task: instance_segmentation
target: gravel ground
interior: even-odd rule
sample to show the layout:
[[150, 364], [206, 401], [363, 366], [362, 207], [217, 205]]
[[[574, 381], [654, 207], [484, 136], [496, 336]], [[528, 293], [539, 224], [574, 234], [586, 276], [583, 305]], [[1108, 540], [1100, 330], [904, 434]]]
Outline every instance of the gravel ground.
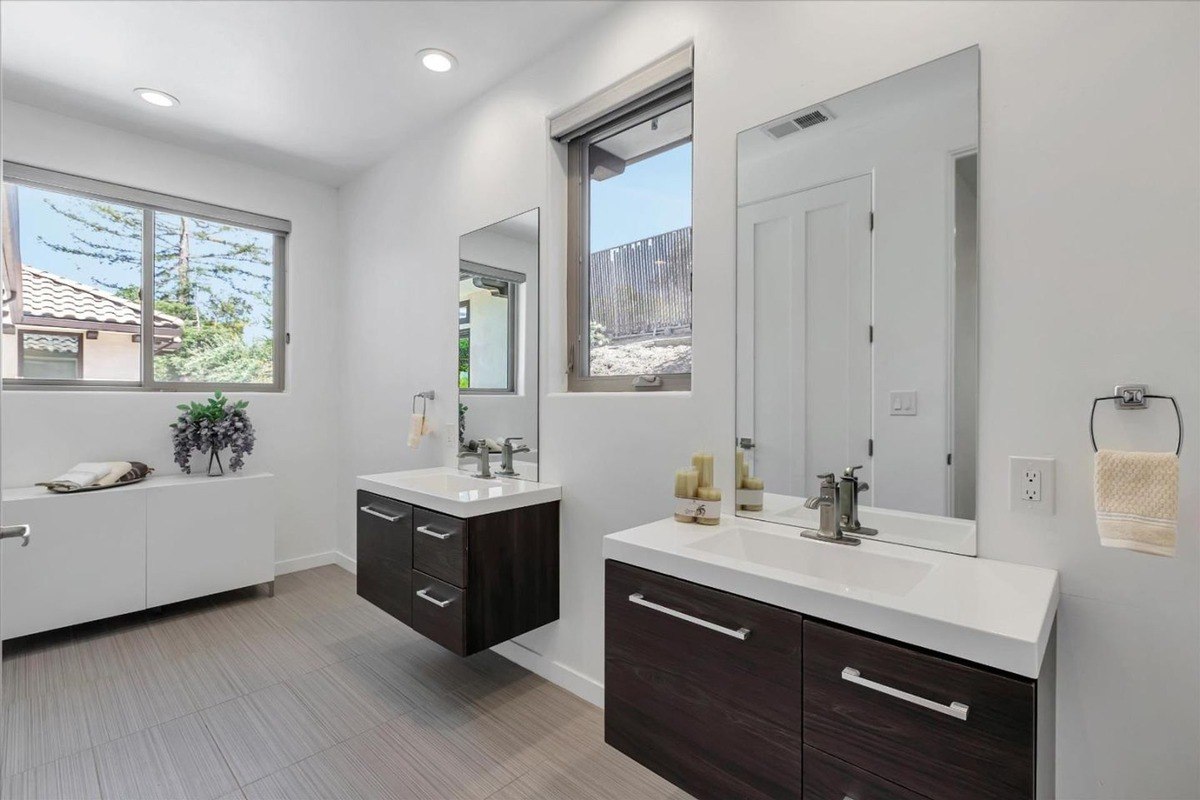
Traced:
[[591, 375], [600, 375], [677, 374], [691, 372], [691, 340], [674, 337], [668, 339], [627, 341], [591, 348]]

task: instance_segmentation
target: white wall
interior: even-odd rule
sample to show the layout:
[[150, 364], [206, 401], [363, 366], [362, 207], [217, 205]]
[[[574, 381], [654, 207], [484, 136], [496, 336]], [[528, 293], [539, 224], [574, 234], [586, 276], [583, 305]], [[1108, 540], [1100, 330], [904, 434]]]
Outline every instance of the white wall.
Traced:
[[[336, 360], [338, 328], [331, 318], [337, 307], [338, 268], [336, 190], [14, 103], [3, 103], [1, 151], [5, 159], [292, 220], [293, 230], [289, 244], [288, 325], [293, 341], [287, 355], [287, 388], [283, 394], [245, 394], [257, 433], [256, 451], [246, 459], [248, 471], [272, 471], [278, 475], [277, 562], [331, 551], [335, 544], [333, 509], [335, 483], [330, 473], [336, 457], [337, 382], [329, 367]], [[200, 396], [172, 393], [10, 391], [5, 394], [0, 424], [3, 428], [2, 474], [5, 486], [23, 486], [58, 474], [78, 461], [141, 459], [166, 475], [175, 471], [168, 428], [178, 404]]]
[[[1200, 117], [1200, 5], [1132, 3], [638, 3], [601, 20], [580, 40], [501, 85], [464, 111], [404, 143], [396, 155], [343, 189], [347, 346], [342, 355], [348, 392], [339, 517], [343, 546], [353, 547], [352, 475], [433, 463], [433, 447], [413, 454], [400, 449], [408, 396], [429, 383], [452, 398], [457, 236], [531, 206], [543, 206], [542, 478], [563, 484], [562, 620], [520, 640], [545, 659], [599, 681], [603, 674], [602, 535], [668, 514], [672, 470], [698, 448], [720, 453], [719, 480], [728, 489], [732, 480], [734, 371], [735, 137], [737, 131], [978, 42], [982, 52], [981, 232], [981, 393], [978, 513], [981, 555], [1060, 569], [1065, 595], [1060, 612], [1058, 756], [1059, 795], [1068, 798], [1195, 797], [1200, 790], [1200, 638], [1199, 447], [1185, 446], [1182, 466], [1180, 547], [1174, 560], [1099, 549], [1091, 508], [1091, 458], [1085, 419], [1091, 398], [1135, 377], [1178, 397], [1191, 431], [1200, 429], [1199, 315]], [[562, 395], [564, 282], [564, 157], [546, 144], [546, 117], [690, 39], [695, 41], [695, 377], [690, 394]], [[1054, 455], [1058, 460], [1058, 514], [1050, 519], [1008, 512], [1008, 455]], [[1099, 420], [1109, 444], [1149, 446], [1170, 436], [1160, 410]], [[381, 316], [394, 321], [387, 337], [377, 335]]]

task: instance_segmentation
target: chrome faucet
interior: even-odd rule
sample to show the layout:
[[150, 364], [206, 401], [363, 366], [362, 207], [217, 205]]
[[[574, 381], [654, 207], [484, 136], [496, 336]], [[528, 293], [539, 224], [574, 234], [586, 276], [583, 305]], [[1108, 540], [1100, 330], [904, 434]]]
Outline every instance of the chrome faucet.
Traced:
[[855, 471], [862, 468], [862, 464], [845, 469], [839, 483], [838, 498], [839, 504], [838, 509], [839, 523], [842, 531], [861, 536], [873, 536], [878, 534], [878, 530], [862, 526], [858, 517], [859, 494], [869, 490], [869, 484], [855, 476]]
[[819, 495], [805, 500], [805, 506], [810, 509], [820, 509], [820, 527], [818, 531], [803, 530], [802, 536], [828, 542], [855, 546], [861, 543], [857, 538], [844, 536], [841, 523], [839, 496], [839, 482], [833, 473], [818, 475], [821, 481]]
[[459, 460], [470, 457], [478, 458], [479, 462], [479, 471], [473, 476], [480, 478], [492, 478], [493, 476], [490, 470], [490, 452], [485, 441], [479, 440], [471, 440], [467, 445], [459, 450], [458, 455]]
[[503, 476], [515, 476], [518, 474], [514, 469], [514, 465], [513, 458], [515, 454], [530, 452], [530, 448], [524, 444], [514, 448], [512, 442], [517, 441], [521, 441], [524, 437], [507, 437], [503, 440], [501, 452], [501, 464], [499, 469], [496, 474]]

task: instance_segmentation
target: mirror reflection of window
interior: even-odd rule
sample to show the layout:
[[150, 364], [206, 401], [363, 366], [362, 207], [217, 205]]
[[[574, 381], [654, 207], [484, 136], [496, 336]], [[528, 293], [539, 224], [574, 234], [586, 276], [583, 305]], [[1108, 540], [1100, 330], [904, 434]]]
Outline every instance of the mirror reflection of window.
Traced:
[[492, 392], [515, 392], [516, 341], [519, 281], [498, 276], [499, 270], [489, 270], [492, 274], [482, 274], [464, 269], [460, 271], [459, 292], [459, 348], [458, 363], [459, 389], [467, 391]]

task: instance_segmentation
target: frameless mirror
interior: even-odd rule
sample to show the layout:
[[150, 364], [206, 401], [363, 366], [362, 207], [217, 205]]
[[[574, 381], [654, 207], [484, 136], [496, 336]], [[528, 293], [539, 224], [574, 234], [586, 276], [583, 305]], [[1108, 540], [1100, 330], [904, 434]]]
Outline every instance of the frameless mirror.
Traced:
[[[747, 474], [762, 481], [763, 497], [738, 513], [812, 529], [821, 527], [819, 475], [833, 473], [839, 493], [825, 525], [872, 538], [974, 555], [978, 368], [978, 250], [977, 231], [979, 50], [970, 48], [743, 131], [738, 137], [737, 346], [737, 436]], [[861, 513], [857, 522], [843, 517], [852, 494]], [[856, 465], [857, 493], [841, 478]]]
[[[473, 442], [490, 450], [491, 474], [537, 481], [538, 477], [538, 439], [539, 209], [534, 209], [459, 237], [458, 353], [459, 420], [458, 431], [460, 447]], [[463, 461], [464, 469], [474, 462]]]

